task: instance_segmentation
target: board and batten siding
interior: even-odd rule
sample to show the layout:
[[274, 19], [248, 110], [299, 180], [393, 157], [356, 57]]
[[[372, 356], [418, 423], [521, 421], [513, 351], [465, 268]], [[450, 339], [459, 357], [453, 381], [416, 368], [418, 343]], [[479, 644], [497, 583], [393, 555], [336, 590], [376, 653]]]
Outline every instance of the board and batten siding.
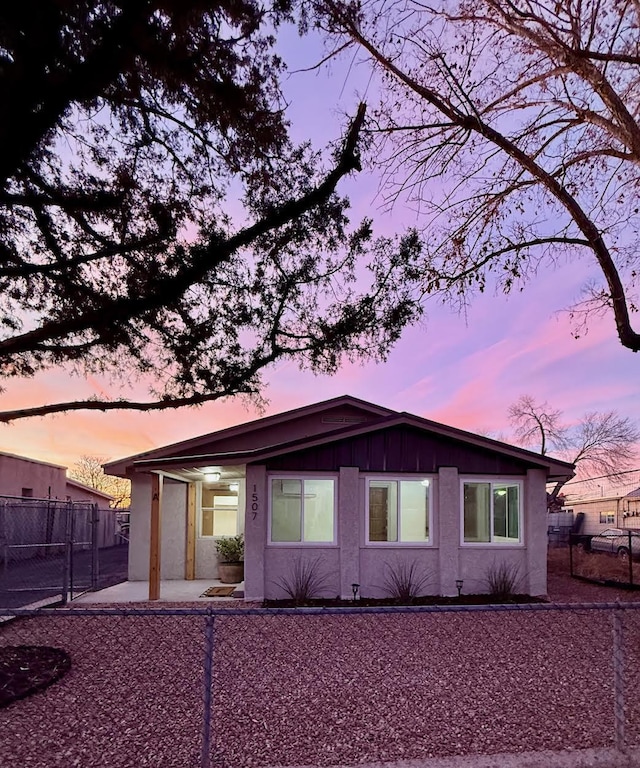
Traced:
[[438, 435], [428, 435], [408, 427], [396, 427], [380, 431], [346, 438], [337, 442], [293, 452], [261, 462], [265, 464], [268, 471], [339, 471], [340, 467], [350, 466], [359, 467], [362, 472], [417, 473], [434, 474], [443, 466], [457, 467], [460, 474], [494, 475], [499, 476], [526, 475], [527, 465], [516, 459]]

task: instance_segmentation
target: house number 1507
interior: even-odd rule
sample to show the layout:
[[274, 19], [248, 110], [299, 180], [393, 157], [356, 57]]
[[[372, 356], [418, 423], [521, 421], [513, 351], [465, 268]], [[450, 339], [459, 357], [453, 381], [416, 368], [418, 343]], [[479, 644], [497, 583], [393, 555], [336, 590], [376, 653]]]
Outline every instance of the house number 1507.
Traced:
[[251, 504], [252, 516], [255, 521], [257, 514], [259, 508], [257, 490], [257, 487], [254, 483], [253, 487], [253, 491], [251, 499]]

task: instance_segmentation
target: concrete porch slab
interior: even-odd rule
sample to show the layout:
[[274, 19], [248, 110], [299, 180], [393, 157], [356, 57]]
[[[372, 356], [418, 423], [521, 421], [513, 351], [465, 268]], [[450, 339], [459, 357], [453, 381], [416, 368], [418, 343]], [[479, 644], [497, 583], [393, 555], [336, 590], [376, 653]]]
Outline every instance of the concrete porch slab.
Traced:
[[[181, 602], [200, 602], [205, 603], [236, 600], [233, 596], [225, 597], [200, 597], [211, 586], [234, 586], [237, 593], [244, 593], [244, 583], [234, 585], [224, 584], [216, 579], [200, 579], [198, 580], [162, 580], [160, 584], [160, 599], [154, 602], [172, 603]], [[148, 581], [127, 581], [95, 592], [87, 592], [73, 600], [72, 605], [83, 604], [130, 603], [148, 602], [149, 586]]]

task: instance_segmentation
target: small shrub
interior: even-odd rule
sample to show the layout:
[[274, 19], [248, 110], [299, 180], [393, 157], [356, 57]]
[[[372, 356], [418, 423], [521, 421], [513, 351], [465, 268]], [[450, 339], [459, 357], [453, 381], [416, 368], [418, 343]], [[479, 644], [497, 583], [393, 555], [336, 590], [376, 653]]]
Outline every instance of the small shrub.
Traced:
[[431, 582], [431, 574], [423, 571], [415, 560], [410, 562], [400, 561], [393, 563], [385, 562], [385, 577], [383, 589], [389, 596], [398, 600], [407, 602], [421, 595], [424, 589]]
[[215, 546], [222, 562], [229, 563], [242, 562], [244, 559], [244, 538], [242, 533], [236, 536], [219, 539], [215, 542]]
[[508, 598], [514, 594], [518, 594], [522, 583], [522, 577], [520, 574], [520, 568], [518, 564], [503, 561], [499, 563], [495, 562], [488, 568], [486, 578], [489, 593], [499, 598], [504, 599]]
[[312, 560], [300, 558], [296, 558], [293, 562], [290, 574], [277, 579], [274, 583], [281, 587], [288, 597], [297, 605], [303, 604], [319, 596], [328, 581], [328, 574], [322, 573], [320, 557]]

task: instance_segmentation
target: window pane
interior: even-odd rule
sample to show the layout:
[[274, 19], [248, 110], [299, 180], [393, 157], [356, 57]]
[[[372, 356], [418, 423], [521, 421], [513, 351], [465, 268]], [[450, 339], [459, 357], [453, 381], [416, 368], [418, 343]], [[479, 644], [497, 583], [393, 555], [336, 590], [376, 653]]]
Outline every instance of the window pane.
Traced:
[[473, 542], [490, 542], [490, 510], [491, 488], [490, 483], [464, 483], [464, 541]]
[[201, 504], [203, 508], [212, 508], [214, 505], [214, 491], [212, 488], [208, 488], [202, 487], [202, 500]]
[[214, 514], [212, 509], [203, 509], [202, 513], [201, 536], [212, 536], [214, 528], [213, 523]]
[[397, 501], [397, 481], [370, 481], [369, 486], [369, 541], [398, 541]]
[[428, 494], [429, 488], [420, 481], [400, 481], [400, 493], [401, 511], [400, 515], [401, 527], [400, 540], [408, 542], [419, 541], [427, 541], [429, 537], [428, 523], [429, 519], [428, 510]]
[[214, 496], [214, 518], [213, 535], [218, 536], [233, 536], [237, 535], [237, 496]]
[[514, 485], [507, 488], [508, 512], [508, 521], [507, 535], [509, 538], [514, 540], [519, 541], [520, 537], [519, 526], [519, 500], [518, 496], [519, 492], [519, 487]]
[[494, 500], [494, 536], [502, 538], [506, 538], [507, 534], [507, 488], [496, 485], [493, 492]]
[[311, 542], [333, 542], [334, 538], [334, 484], [332, 480], [316, 479], [305, 479], [304, 484], [304, 541]]
[[299, 542], [301, 538], [302, 500], [302, 482], [298, 480], [283, 480], [273, 479], [272, 484], [271, 515], [271, 542]]
[[494, 539], [501, 541], [519, 541], [519, 509], [518, 486], [514, 485], [495, 485], [493, 490], [494, 508]]

